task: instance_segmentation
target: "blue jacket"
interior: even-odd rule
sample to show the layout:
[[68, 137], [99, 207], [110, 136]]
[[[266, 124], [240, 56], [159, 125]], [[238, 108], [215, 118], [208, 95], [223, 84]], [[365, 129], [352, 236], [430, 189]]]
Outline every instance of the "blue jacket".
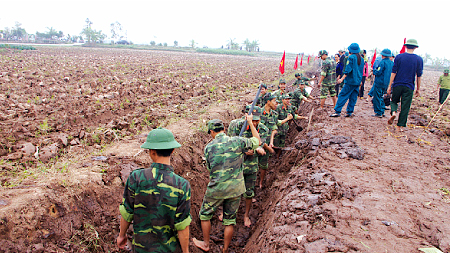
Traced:
[[392, 72], [392, 68], [394, 64], [389, 58], [385, 58], [380, 62], [379, 67], [373, 70], [373, 74], [375, 75], [375, 79], [374, 83], [375, 87], [380, 87], [384, 89], [386, 89], [387, 88], [389, 84], [390, 78]]
[[348, 58], [343, 74], [347, 75], [347, 76], [344, 83], [350, 85], [360, 85], [362, 78], [364, 66], [364, 60], [362, 56], [361, 58], [360, 65], [358, 65], [358, 60], [356, 54], [351, 54]]

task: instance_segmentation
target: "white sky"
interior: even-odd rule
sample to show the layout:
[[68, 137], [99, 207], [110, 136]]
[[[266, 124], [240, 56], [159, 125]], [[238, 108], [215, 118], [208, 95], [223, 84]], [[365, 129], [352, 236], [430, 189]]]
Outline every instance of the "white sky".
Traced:
[[433, 58], [437, 57], [450, 59], [450, 48], [448, 44], [450, 37], [448, 30], [449, 20], [449, 2], [431, 0], [413, 1], [392, 0], [388, 1], [372, 0], [347, 1], [343, 0], [325, 1], [312, 0], [304, 1], [283, 1], [279, 0], [267, 1], [250, 1], [246, 0], [236, 1], [196, 1], [186, 0], [182, 1], [152, 0], [142, 1], [124, 0], [120, 1], [78, 0], [39, 1], [0, 0], [0, 28], [13, 27], [17, 20], [28, 33], [45, 32], [47, 27], [52, 27], [58, 31], [62, 30], [65, 35], [79, 35], [85, 24], [86, 17], [93, 22], [92, 28], [111, 36], [110, 24], [118, 20], [127, 31], [128, 39], [137, 44], [149, 44], [153, 39], [157, 44], [166, 42], [171, 46], [176, 39], [180, 46], [187, 46], [193, 38], [199, 47], [206, 46], [216, 48], [225, 45], [231, 37], [241, 44], [246, 38], [259, 41], [261, 50], [296, 53], [317, 54], [319, 50], [324, 49], [335, 54], [338, 49], [345, 48], [353, 42], [357, 42], [362, 49], [387, 48], [400, 52], [404, 37], [417, 39], [420, 47], [416, 50], [417, 54], [429, 53]]

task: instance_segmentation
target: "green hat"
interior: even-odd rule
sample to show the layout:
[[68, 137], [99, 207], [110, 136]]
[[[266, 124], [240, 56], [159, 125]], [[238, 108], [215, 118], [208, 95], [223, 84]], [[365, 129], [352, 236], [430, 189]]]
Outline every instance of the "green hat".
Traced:
[[449, 69], [445, 69], [444, 72], [445, 73], [449, 73]]
[[148, 149], [159, 149], [157, 150], [164, 149], [172, 149], [176, 148], [181, 147], [181, 143], [180, 145], [175, 139], [171, 131], [167, 129], [158, 127], [160, 128], [158, 128], [151, 131], [150, 131], [147, 137], [146, 141], [141, 147], [141, 148]]
[[[253, 110], [251, 114], [253, 115], [253, 120], [260, 120], [261, 110], [263, 109], [259, 108], [261, 107], [255, 106], [254, 105]], [[245, 113], [249, 113], [248, 112], [250, 109], [251, 105], [247, 105], [245, 109]]]
[[296, 72], [295, 77], [300, 77], [304, 75], [301, 73], [297, 73]]
[[328, 52], [325, 50], [321, 50], [320, 49], [319, 54], [318, 56], [327, 55], [328, 55]]
[[263, 83], [261, 83], [261, 86], [266, 89], [267, 89], [267, 85]]
[[281, 99], [291, 99], [291, 97], [289, 93], [284, 93], [286, 94], [281, 95]]
[[282, 83], [286, 83], [285, 79], [280, 79], [279, 81], [280, 85]]
[[216, 132], [219, 130], [217, 129], [224, 129], [224, 127], [223, 122], [219, 119], [214, 119], [207, 122], [207, 124], [208, 134], [210, 130], [212, 130]]
[[265, 101], [270, 101], [274, 99], [275, 98], [277, 98], [271, 93], [266, 93], [265, 98], [264, 96]]
[[418, 43], [416, 39], [408, 39], [404, 45], [408, 45], [412, 46], [419, 47]]

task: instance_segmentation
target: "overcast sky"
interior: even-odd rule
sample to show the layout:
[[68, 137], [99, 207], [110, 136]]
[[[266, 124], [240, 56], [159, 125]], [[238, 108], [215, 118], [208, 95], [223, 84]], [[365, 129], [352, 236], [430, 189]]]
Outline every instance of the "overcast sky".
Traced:
[[199, 47], [206, 46], [213, 48], [224, 46], [230, 38], [242, 43], [246, 39], [259, 41], [261, 50], [296, 53], [317, 54], [319, 50], [324, 49], [334, 54], [339, 49], [348, 47], [352, 42], [357, 42], [362, 49], [387, 48], [396, 51], [400, 51], [404, 37], [417, 39], [420, 47], [415, 52], [419, 54], [429, 53], [433, 58], [437, 57], [450, 59], [450, 53], [449, 40], [449, 1], [436, 1], [430, 0], [416, 1], [412, 0], [406, 1], [395, 0], [385, 1], [367, 0], [351, 1], [320, 1], [316, 0], [302, 1], [212, 1], [181, 1], [153, 0], [141, 1], [125, 0], [119, 1], [77, 0], [40, 1], [0, 0], [1, 11], [0, 18], [0, 28], [13, 27], [17, 20], [28, 33], [45, 32], [47, 27], [51, 27], [66, 34], [79, 35], [88, 17], [93, 23], [92, 28], [111, 36], [110, 24], [118, 20], [127, 32], [127, 39], [137, 44], [148, 44], [153, 40], [157, 43], [167, 43], [171, 46], [176, 39], [180, 46], [188, 46], [190, 40], [195, 39]]

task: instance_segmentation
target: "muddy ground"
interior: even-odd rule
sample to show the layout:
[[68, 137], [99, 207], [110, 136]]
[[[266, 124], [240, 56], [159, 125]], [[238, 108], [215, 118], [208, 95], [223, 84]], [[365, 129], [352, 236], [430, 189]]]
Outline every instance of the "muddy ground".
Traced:
[[[118, 205], [122, 199], [123, 181], [131, 170], [149, 165], [151, 161], [139, 149], [151, 127], [162, 126], [171, 129], [182, 146], [173, 157], [175, 172], [189, 180], [192, 186], [191, 237], [202, 238], [198, 213], [209, 177], [202, 160], [204, 146], [210, 139], [205, 132], [204, 121], [217, 117], [228, 122], [240, 115], [241, 106], [252, 99], [258, 82], [277, 84], [279, 59], [130, 50], [71, 48], [40, 48], [34, 52], [1, 52], [0, 101], [1, 145], [0, 252], [119, 252], [114, 242], [118, 232]], [[271, 161], [265, 189], [257, 191], [257, 200], [251, 214], [254, 225], [250, 228], [244, 228], [241, 208], [231, 248], [233, 252], [419, 252], [417, 248], [433, 246], [450, 253], [448, 215], [450, 162], [448, 105], [439, 113], [425, 132], [425, 128], [437, 110], [435, 86], [440, 73], [425, 71], [422, 96], [414, 100], [406, 132], [398, 133], [386, 124], [387, 119], [372, 118], [371, 102], [359, 100], [353, 118], [329, 118], [331, 104], [326, 111], [318, 111], [317, 102], [301, 105], [300, 114], [307, 116], [314, 109], [310, 130], [306, 131], [307, 121], [298, 121], [306, 129], [299, 133], [291, 126], [288, 143], [292, 150], [284, 152], [281, 159]], [[223, 242], [223, 226], [213, 217], [212, 252], [218, 252]], [[292, 84], [294, 71], [288, 70], [284, 77]], [[191, 245], [192, 253], [200, 251]]]

